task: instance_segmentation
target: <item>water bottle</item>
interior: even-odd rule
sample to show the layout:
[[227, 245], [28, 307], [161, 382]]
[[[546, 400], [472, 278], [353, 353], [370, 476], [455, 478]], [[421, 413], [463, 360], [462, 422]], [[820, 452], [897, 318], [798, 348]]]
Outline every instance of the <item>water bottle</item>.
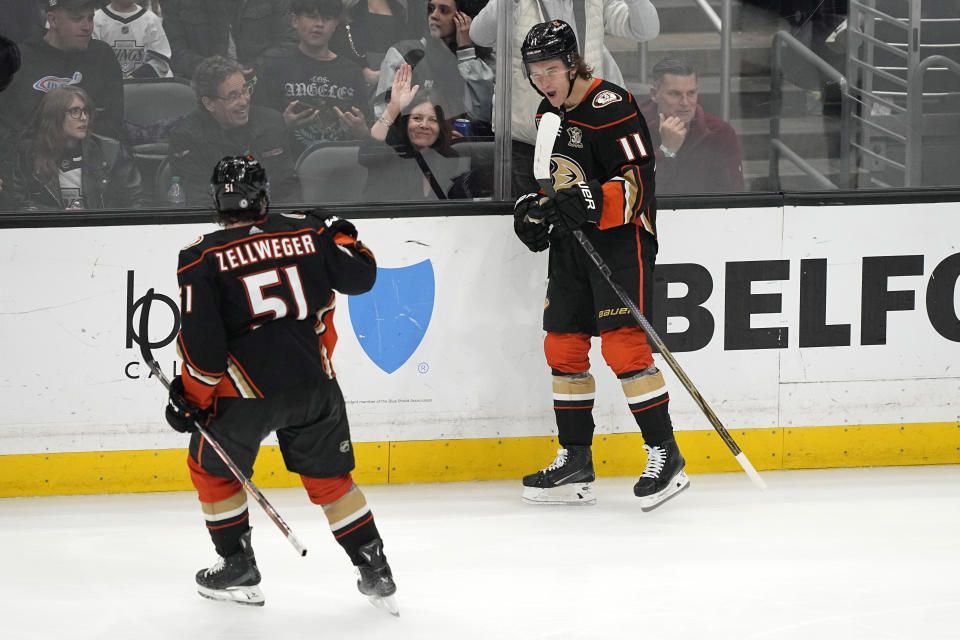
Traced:
[[179, 177], [174, 175], [171, 179], [171, 183], [167, 193], [166, 199], [169, 204], [174, 205], [179, 205], [181, 206], [185, 204], [185, 194]]

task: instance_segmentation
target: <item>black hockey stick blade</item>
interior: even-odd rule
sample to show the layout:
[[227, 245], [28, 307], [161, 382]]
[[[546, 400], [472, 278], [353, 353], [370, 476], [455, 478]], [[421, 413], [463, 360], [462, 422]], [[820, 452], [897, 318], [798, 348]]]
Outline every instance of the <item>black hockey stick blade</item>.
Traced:
[[[278, 512], [253, 482], [249, 480], [218, 442], [203, 425], [199, 420], [194, 419], [194, 425], [209, 445], [237, 479], [260, 506], [285, 536], [301, 557], [306, 556], [307, 550], [297, 538]], [[154, 289], [150, 287], [143, 299], [139, 324], [139, 332], [136, 338], [139, 343], [141, 355], [144, 362], [169, 392], [170, 383], [160, 368], [150, 349], [149, 334], [149, 312], [154, 294]]]
[[143, 299], [140, 317], [139, 328], [137, 339], [139, 346], [142, 359], [168, 391], [170, 387], [170, 382], [164, 374], [155, 358], [153, 356], [150, 349], [148, 331], [149, 311], [154, 295], [154, 289], [150, 287]]

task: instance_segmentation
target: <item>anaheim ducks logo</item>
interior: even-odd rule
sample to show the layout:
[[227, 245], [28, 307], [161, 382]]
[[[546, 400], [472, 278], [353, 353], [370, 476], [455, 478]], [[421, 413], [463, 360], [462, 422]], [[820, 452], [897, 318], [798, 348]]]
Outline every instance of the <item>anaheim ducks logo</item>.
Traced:
[[551, 159], [551, 171], [554, 187], [557, 191], [571, 186], [577, 183], [586, 181], [585, 174], [579, 165], [572, 159], [562, 155], [554, 154]]
[[604, 90], [597, 94], [592, 101], [593, 106], [597, 108], [601, 108], [608, 105], [622, 100], [621, 95], [609, 90]]

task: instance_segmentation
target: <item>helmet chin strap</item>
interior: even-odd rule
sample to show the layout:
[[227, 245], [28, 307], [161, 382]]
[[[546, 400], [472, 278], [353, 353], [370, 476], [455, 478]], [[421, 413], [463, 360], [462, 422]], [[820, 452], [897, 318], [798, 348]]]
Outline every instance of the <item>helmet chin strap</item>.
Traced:
[[576, 73], [572, 78], [568, 76], [569, 82], [568, 91], [566, 96], [563, 102], [565, 103], [572, 93], [576, 77]]

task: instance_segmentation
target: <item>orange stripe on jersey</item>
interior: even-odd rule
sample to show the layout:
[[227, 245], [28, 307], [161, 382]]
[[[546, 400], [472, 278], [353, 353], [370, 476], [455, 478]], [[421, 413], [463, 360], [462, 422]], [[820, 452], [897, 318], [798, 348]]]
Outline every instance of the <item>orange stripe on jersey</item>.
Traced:
[[343, 233], [337, 233], [334, 237], [334, 242], [339, 245], [353, 250], [357, 254], [366, 254], [375, 259], [372, 252], [364, 245], [355, 238]]
[[182, 336], [178, 336], [178, 346], [177, 351], [183, 361], [181, 365], [181, 375], [184, 388], [184, 395], [189, 403], [203, 409], [209, 406], [216, 387], [223, 380], [223, 373], [208, 373], [194, 366], [186, 351], [182, 346]]
[[[202, 262], [208, 253], [230, 247], [236, 244], [246, 242], [250, 240], [249, 236], [244, 237], [221, 245], [219, 245], [205, 249], [197, 260], [184, 266], [177, 271], [178, 274]], [[307, 228], [285, 232], [278, 232], [259, 234], [256, 238], [261, 239], [275, 237], [297, 235], [308, 233], [315, 233], [319, 235], [324, 232], [326, 228], [317, 229]]]
[[[603, 208], [600, 220], [597, 225], [600, 230], [618, 226], [632, 222], [637, 218], [638, 208], [643, 201], [644, 187], [638, 168], [634, 165], [627, 165], [623, 175], [616, 177], [602, 185], [603, 195]], [[644, 223], [645, 228], [649, 225]]]
[[[225, 371], [215, 372], [209, 372], [197, 366], [196, 365], [189, 356], [183, 343], [182, 332], [178, 333], [177, 346], [177, 352], [186, 363], [199, 374], [213, 378], [220, 379], [223, 375]], [[218, 382], [209, 382], [198, 379], [199, 382], [210, 385], [214, 385]]]
[[581, 98], [581, 103], [585, 101], [589, 96], [593, 94], [594, 91], [599, 85], [602, 81], [602, 79], [598, 77], [599, 78], [594, 78], [589, 88], [582, 99]]
[[605, 229], [618, 226], [625, 224], [623, 213], [627, 204], [628, 195], [624, 181], [619, 179], [614, 179], [607, 182], [602, 185], [603, 197], [603, 208], [601, 213], [601, 217], [597, 224], [597, 228], [601, 229]]
[[639, 116], [635, 113], [612, 122], [602, 125], [597, 126], [589, 125], [588, 124], [570, 119], [567, 120], [567, 122], [591, 129], [597, 130], [605, 128], [619, 124], [628, 120]]
[[234, 365], [243, 378], [242, 383], [248, 385], [258, 397], [262, 398], [264, 395], [252, 381], [249, 375], [238, 361], [232, 354], [228, 354], [228, 358]]

